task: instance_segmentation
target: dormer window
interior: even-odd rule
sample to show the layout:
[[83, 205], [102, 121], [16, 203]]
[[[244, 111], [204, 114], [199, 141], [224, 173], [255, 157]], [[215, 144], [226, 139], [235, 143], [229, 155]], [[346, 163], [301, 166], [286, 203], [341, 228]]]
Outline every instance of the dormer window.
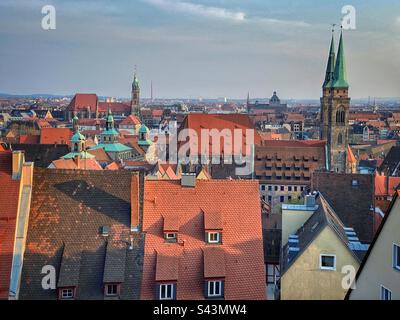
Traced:
[[208, 243], [220, 243], [220, 233], [218, 232], [208, 232]]
[[73, 287], [69, 287], [67, 288], [59, 288], [59, 299], [74, 299], [75, 297], [75, 288]]
[[119, 295], [120, 287], [120, 285], [118, 284], [105, 284], [104, 291], [105, 296], [108, 297], [115, 297]]
[[177, 242], [178, 238], [179, 226], [179, 216], [177, 215], [165, 215], [164, 218], [163, 232], [165, 241], [170, 242]]
[[216, 280], [212, 281], [207, 281], [207, 297], [211, 298], [222, 297], [223, 295], [223, 281], [221, 280]]
[[222, 237], [223, 225], [222, 214], [219, 212], [205, 212], [204, 215], [205, 237], [205, 241], [210, 244], [221, 244], [222, 242]]
[[177, 240], [177, 233], [173, 232], [168, 232], [164, 233], [165, 240], [171, 242], [176, 242]]

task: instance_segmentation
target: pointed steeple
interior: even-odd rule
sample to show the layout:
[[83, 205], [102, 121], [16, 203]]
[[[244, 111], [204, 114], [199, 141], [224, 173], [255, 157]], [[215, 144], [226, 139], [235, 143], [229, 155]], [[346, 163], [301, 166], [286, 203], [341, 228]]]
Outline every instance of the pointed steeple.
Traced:
[[250, 104], [250, 95], [248, 91], [246, 103], [246, 107], [248, 108]]
[[335, 82], [334, 80], [334, 82], [333, 87], [338, 88], [348, 88], [349, 86], [347, 80], [347, 75], [345, 59], [344, 52], [343, 35], [343, 31], [341, 31], [338, 52], [336, 60], [334, 75]]
[[139, 80], [137, 74], [137, 67], [135, 66], [133, 79], [132, 88], [135, 89], [139, 88]]
[[114, 121], [112, 113], [110, 108], [108, 108], [108, 111], [106, 123], [106, 130], [112, 130], [110, 129], [114, 128]]
[[323, 84], [323, 88], [331, 87], [333, 86], [333, 82], [335, 63], [335, 52], [334, 37], [334, 33], [333, 35], [334, 30], [332, 30], [332, 36], [329, 55], [326, 71], [325, 79]]
[[75, 133], [79, 131], [79, 125], [78, 123], [79, 119], [76, 113], [75, 113], [73, 118], [72, 123], [73, 132]]

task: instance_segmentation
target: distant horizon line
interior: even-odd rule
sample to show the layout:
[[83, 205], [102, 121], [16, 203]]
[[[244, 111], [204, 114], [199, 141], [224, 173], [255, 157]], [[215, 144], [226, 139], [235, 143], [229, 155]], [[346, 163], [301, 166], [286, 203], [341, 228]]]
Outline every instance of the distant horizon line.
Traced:
[[[0, 98], [11, 97], [33, 97], [37, 98], [42, 97], [62, 98], [71, 97], [78, 93], [89, 94], [95, 94], [99, 97], [103, 99], [108, 98], [119, 100], [125, 100], [129, 101], [131, 99], [128, 97], [119, 97], [104, 95], [100, 95], [93, 92], [78, 92], [73, 94], [64, 94], [42, 93], [18, 94], [0, 93]], [[220, 96], [218, 97], [175, 97], [171, 98], [163, 97], [153, 97], [153, 99], [150, 97], [141, 97], [141, 99], [154, 101], [159, 100], [198, 100], [196, 101], [205, 100], [218, 100], [225, 99], [232, 101], [246, 101], [248, 98], [232, 98]], [[396, 96], [391, 97], [389, 96], [370, 96], [368, 97], [354, 97], [350, 99], [355, 100], [371, 100], [372, 103], [374, 99], [375, 100], [400, 100], [400, 96], [396, 97]], [[287, 101], [297, 100], [301, 101], [318, 100], [321, 98], [280, 98], [280, 100], [284, 102]], [[269, 100], [271, 97], [257, 97], [253, 98], [250, 98], [250, 101], [265, 100]]]

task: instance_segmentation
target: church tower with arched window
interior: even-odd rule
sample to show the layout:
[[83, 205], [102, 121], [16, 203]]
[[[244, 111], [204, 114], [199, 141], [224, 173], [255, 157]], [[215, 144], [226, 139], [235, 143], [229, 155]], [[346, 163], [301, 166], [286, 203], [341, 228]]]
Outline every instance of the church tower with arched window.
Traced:
[[346, 167], [348, 140], [348, 127], [350, 100], [348, 93], [349, 86], [347, 80], [347, 76], [344, 52], [343, 34], [341, 32], [337, 56], [335, 57], [334, 37], [332, 37], [328, 61], [325, 78], [323, 85], [323, 94], [321, 98], [320, 125], [320, 133], [321, 139], [326, 140], [327, 144], [327, 164], [328, 170], [336, 172], [346, 172]]

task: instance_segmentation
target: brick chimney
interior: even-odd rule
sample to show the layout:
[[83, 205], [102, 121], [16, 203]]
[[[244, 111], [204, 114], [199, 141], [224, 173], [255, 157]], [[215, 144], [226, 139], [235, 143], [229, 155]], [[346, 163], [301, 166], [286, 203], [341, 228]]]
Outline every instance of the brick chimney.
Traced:
[[24, 155], [23, 151], [13, 151], [12, 156], [12, 179], [15, 180], [19, 180], [21, 176], [22, 168], [22, 166], [24, 162]]

